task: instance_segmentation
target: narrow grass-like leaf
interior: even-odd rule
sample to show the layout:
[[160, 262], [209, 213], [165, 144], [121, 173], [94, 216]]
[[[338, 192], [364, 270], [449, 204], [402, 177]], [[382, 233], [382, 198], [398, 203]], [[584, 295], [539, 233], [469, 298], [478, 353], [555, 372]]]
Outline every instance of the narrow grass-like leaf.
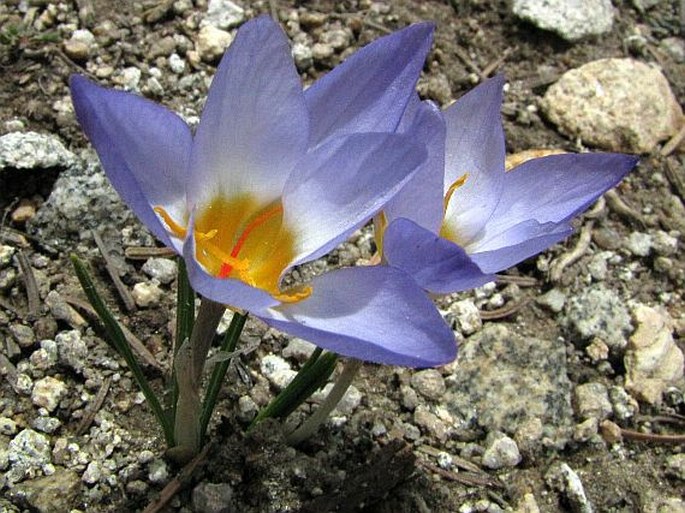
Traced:
[[320, 350], [312, 356], [293, 379], [265, 408], [261, 410], [248, 429], [252, 428], [263, 419], [271, 417], [286, 417], [311, 396], [315, 391], [324, 386], [330, 376], [334, 370], [338, 355], [334, 353], [327, 352], [322, 354]]
[[81, 285], [88, 299], [104, 326], [107, 335], [106, 340], [113, 349], [125, 360], [135, 379], [162, 428], [167, 443], [170, 447], [174, 444], [173, 428], [169, 418], [165, 413], [157, 397], [149, 384], [118, 323], [99, 294], [83, 262], [75, 255], [71, 255], [71, 261]]
[[[173, 350], [174, 360], [180, 346], [184, 341], [189, 339], [192, 332], [195, 319], [195, 293], [190, 284], [187, 274], [185, 263], [182, 258], [177, 258], [177, 302], [175, 336]], [[171, 392], [169, 407], [171, 413], [170, 417], [175, 419], [175, 413], [178, 396], [178, 385], [175, 373], [172, 369], [169, 388]]]
[[[232, 359], [230, 358], [216, 363], [212, 372], [208, 386], [205, 394], [201, 416], [201, 435], [204, 439], [208, 425], [210, 419], [215, 407], [219, 392]], [[248, 315], [247, 313], [234, 312], [231, 322], [222, 342], [220, 351], [230, 354], [235, 351]]]

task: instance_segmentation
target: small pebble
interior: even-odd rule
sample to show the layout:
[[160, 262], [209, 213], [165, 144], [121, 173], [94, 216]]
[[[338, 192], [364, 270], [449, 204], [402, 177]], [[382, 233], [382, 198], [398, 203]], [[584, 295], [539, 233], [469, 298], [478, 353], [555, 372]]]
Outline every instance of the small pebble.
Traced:
[[482, 457], [482, 462], [485, 467], [495, 470], [505, 467], [514, 467], [520, 463], [522, 458], [517, 445], [513, 439], [500, 432], [492, 432], [487, 435], [485, 446], [485, 450]]
[[435, 369], [426, 369], [416, 372], [411, 378], [411, 385], [415, 390], [428, 399], [438, 401], [446, 393], [446, 386], [443, 378], [440, 372]]
[[50, 376], [48, 376], [35, 382], [31, 396], [34, 405], [45, 408], [50, 412], [54, 411], [57, 407], [61, 398], [67, 393], [67, 385], [63, 382]]
[[165, 258], [149, 258], [142, 267], [142, 271], [151, 278], [156, 279], [162, 284], [169, 284], [175, 280], [178, 270], [177, 263], [173, 260]]
[[135, 302], [139, 307], [144, 308], [151, 307], [159, 305], [163, 292], [159, 286], [159, 282], [154, 279], [150, 281], [138, 283], [133, 287], [131, 294]]

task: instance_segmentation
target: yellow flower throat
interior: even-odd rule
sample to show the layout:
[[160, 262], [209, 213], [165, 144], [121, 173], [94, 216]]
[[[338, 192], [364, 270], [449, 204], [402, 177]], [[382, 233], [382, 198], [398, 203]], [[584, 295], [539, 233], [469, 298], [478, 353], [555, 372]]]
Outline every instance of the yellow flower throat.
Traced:
[[[295, 256], [294, 238], [283, 222], [283, 207], [280, 199], [261, 208], [254, 199], [244, 196], [228, 199], [223, 196], [216, 196], [196, 216], [193, 234], [195, 238], [197, 260], [209, 274], [222, 279], [233, 278], [270, 293], [275, 299], [284, 302], [297, 302], [311, 295], [311, 287], [299, 287], [285, 291], [280, 290], [280, 280], [282, 273]], [[187, 230], [174, 221], [162, 207], [158, 206], [153, 210], [163, 219], [171, 234], [182, 239], [186, 238]]]

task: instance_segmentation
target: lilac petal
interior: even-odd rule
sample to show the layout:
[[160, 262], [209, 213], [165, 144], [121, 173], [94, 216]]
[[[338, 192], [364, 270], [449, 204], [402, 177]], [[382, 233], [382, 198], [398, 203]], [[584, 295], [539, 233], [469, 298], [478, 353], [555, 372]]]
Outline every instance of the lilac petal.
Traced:
[[79, 123], [97, 151], [107, 176], [121, 197], [152, 233], [168, 246], [179, 249], [179, 241], [172, 240], [151, 206], [162, 205], [178, 222], [182, 222], [185, 215], [185, 179], [192, 142], [191, 132], [185, 122], [170, 110], [134, 94], [100, 87], [82, 76], [72, 75], [70, 81], [72, 100]]
[[565, 221], [573, 217], [588, 207], [602, 194], [617, 184], [636, 164], [638, 159], [628, 155], [605, 153], [565, 154], [548, 156], [527, 161], [506, 173], [501, 200], [488, 224], [487, 231], [493, 233], [506, 230], [523, 221], [534, 219], [540, 223]]
[[430, 23], [416, 24], [377, 40], [358, 51], [337, 67], [313, 84], [305, 93], [307, 105], [312, 115], [311, 124], [310, 145], [315, 146], [329, 137], [357, 132], [391, 132], [395, 130], [413, 91], [431, 45], [434, 25]]
[[567, 223], [555, 223], [551, 222], [542, 224], [530, 220], [521, 223], [481, 243], [474, 244], [468, 248], [471, 259], [485, 272], [494, 273], [507, 269], [534, 255], [539, 253], [569, 236], [573, 231], [571, 226]]
[[377, 213], [393, 195], [397, 193], [426, 158], [426, 150], [406, 135], [368, 133], [348, 136], [329, 141], [308, 154], [297, 173], [286, 185], [283, 196], [284, 216], [286, 224], [293, 232], [295, 240], [295, 256], [293, 265], [317, 258], [330, 251]]
[[433, 304], [409, 276], [399, 270], [385, 266], [341, 268], [315, 278], [312, 282], [313, 294], [301, 302], [282, 305], [257, 314], [268, 324], [293, 336], [307, 339], [319, 346], [342, 355], [373, 362], [414, 367], [430, 367], [448, 363], [456, 357], [456, 344], [453, 332], [445, 323]]
[[186, 263], [189, 280], [193, 289], [202, 296], [231, 307], [243, 309], [249, 311], [258, 311], [280, 304], [269, 293], [234, 279], [221, 279], [208, 274], [198, 262], [195, 257], [195, 248], [194, 237], [187, 238], [183, 248], [184, 259]]
[[262, 204], [267, 204], [280, 195], [285, 181], [306, 148], [308, 136], [308, 117], [300, 80], [293, 62], [288, 41], [280, 27], [268, 17], [263, 16], [249, 21], [242, 26], [217, 69], [197, 131], [191, 161], [193, 179], [189, 186], [189, 198], [192, 205], [205, 201], [218, 194], [230, 196], [252, 195]]
[[446, 138], [445, 191], [462, 176], [467, 175], [465, 183], [455, 191], [448, 205], [444, 221], [459, 237], [459, 243], [466, 245], [477, 236], [495, 209], [502, 190], [505, 171], [505, 142], [500, 113], [504, 80], [503, 76], [496, 76], [480, 85], [466, 94], [444, 112], [447, 129]]
[[399, 268], [411, 275], [423, 289], [435, 294], [446, 294], [475, 288], [495, 279], [494, 275], [483, 273], [462, 248], [452, 242], [440, 237], [409, 220], [400, 218], [391, 223], [385, 232], [384, 241], [384, 255], [389, 265]]
[[432, 103], [419, 101], [418, 96], [415, 95], [400, 125], [398, 132], [412, 134], [416, 141], [425, 144], [428, 152], [428, 157], [426, 161], [407, 184], [386, 206], [384, 211], [390, 224], [396, 218], [404, 217], [412, 220], [420, 226], [437, 233], [443, 221], [443, 193], [445, 138], [445, 122], [439, 110]]

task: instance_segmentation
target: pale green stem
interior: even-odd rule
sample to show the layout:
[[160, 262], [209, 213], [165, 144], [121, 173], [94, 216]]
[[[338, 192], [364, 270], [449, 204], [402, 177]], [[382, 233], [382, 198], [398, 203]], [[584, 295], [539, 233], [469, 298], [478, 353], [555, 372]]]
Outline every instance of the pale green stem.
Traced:
[[296, 445], [310, 437], [327, 418], [340, 401], [352, 383], [354, 378], [358, 372], [362, 365], [362, 361], [354, 359], [348, 359], [344, 365], [341, 373], [335, 383], [331, 391], [319, 407], [307, 420], [287, 437], [287, 442], [291, 445]]
[[210, 300], [203, 298], [201, 302], [197, 317], [189, 340], [183, 342], [177, 352], [174, 364], [174, 370], [178, 386], [178, 397], [174, 422], [174, 436], [176, 444], [170, 454], [179, 461], [191, 458], [199, 452], [202, 443], [201, 428], [201, 415], [202, 403], [200, 399], [200, 389], [205, 362], [218, 325], [225, 310], [225, 306]]

